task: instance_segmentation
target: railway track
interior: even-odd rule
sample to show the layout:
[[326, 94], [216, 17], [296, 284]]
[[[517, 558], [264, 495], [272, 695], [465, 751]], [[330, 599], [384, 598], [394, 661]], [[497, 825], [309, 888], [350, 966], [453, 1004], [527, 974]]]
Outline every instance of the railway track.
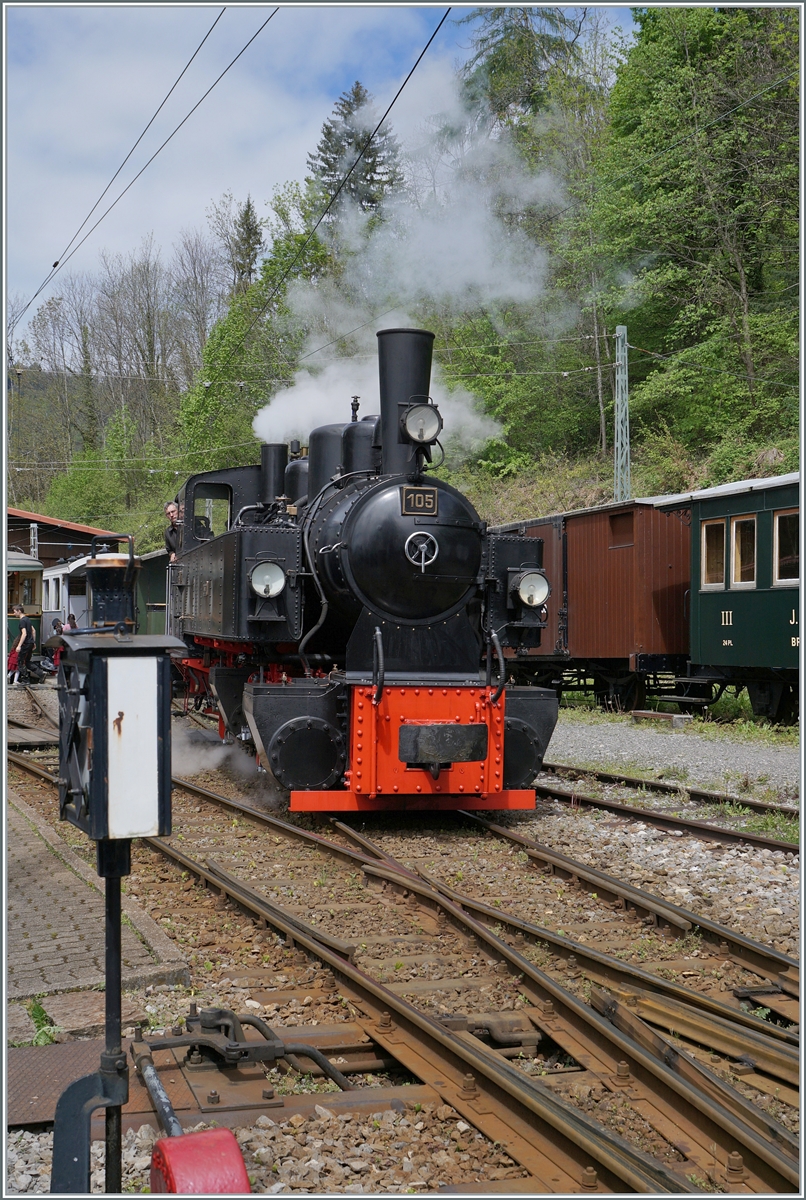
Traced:
[[[535, 781], [536, 796], [578, 808], [587, 807], [603, 810], [623, 818], [708, 841], [727, 844], [745, 844], [768, 850], [795, 854], [799, 834], [795, 819], [799, 818], [799, 808], [789, 805], [777, 805], [694, 788], [680, 788], [662, 781], [653, 781], [627, 775], [577, 768], [567, 764], [544, 763], [544, 772], [594, 779], [605, 784], [621, 784], [631, 788], [648, 790], [675, 797], [681, 804], [736, 806], [756, 812], [793, 819], [791, 840], [772, 838], [740, 828], [731, 828], [704, 820], [682, 817], [674, 813], [659, 811], [590, 794], [577, 788], [565, 789], [555, 784]], [[18, 728], [51, 736], [54, 731], [14, 720], [13, 725]], [[31, 692], [33, 700], [51, 725], [55, 724]]]
[[630, 820], [639, 821], [661, 829], [683, 833], [703, 840], [728, 844], [747, 844], [763, 849], [793, 853], [797, 852], [799, 828], [796, 822], [800, 815], [799, 808], [787, 805], [775, 805], [697, 789], [678, 789], [671, 785], [633, 777], [544, 763], [544, 772], [592, 778], [607, 784], [618, 784], [674, 796], [677, 802], [675, 807], [690, 805], [697, 810], [701, 807], [730, 806], [792, 821], [792, 837], [788, 840], [767, 837], [742, 828], [732, 828], [712, 823], [714, 817], [704, 820], [682, 817], [672, 812], [665, 812], [592, 794], [575, 787], [568, 789], [538, 780], [534, 784], [536, 795], [577, 808], [587, 807], [599, 809]]
[[[548, 1191], [591, 1189], [592, 1170], [599, 1190], [681, 1190], [707, 1185], [720, 1190], [793, 1191], [796, 1184], [796, 1149], [791, 1134], [739, 1093], [763, 1094], [764, 1086], [792, 1091], [797, 1078], [797, 1037], [701, 992], [625, 962], [452, 888], [406, 855], [389, 852], [390, 835], [371, 841], [339, 822], [328, 839], [177, 778], [174, 837], [152, 843], [154, 849], [282, 934], [286, 941], [331, 970], [346, 1002], [372, 1027], [372, 1036], [384, 1057], [396, 1059], [489, 1137], [495, 1121], [510, 1122], [506, 1153]], [[569, 865], [605, 912], [609, 921], [632, 931], [643, 916], [651, 921], [653, 942], [691, 940], [698, 917], [555, 854], [552, 888]], [[716, 955], [688, 959], [702, 968], [713, 957], [750, 990], [762, 971], [784, 973], [790, 992], [796, 988], [797, 966], [791, 959], [716, 926], [697, 954], [715, 942]], [[477, 820], [479, 845], [502, 847], [537, 890], [547, 881], [531, 864], [546, 864], [544, 847], [531, 858], [507, 832]], [[549, 1177], [525, 1134], [536, 1116], [559, 1137], [545, 1160], [566, 1165]], [[613, 1132], [607, 1123], [624, 1132], [634, 1158], [616, 1168]], [[213, 817], [192, 803], [199, 798], [217, 806]], [[718, 1046], [723, 1079], [708, 1059]], [[428, 1034], [428, 1053], [409, 1043]], [[227, 830], [220, 818], [222, 808], [235, 820]]]

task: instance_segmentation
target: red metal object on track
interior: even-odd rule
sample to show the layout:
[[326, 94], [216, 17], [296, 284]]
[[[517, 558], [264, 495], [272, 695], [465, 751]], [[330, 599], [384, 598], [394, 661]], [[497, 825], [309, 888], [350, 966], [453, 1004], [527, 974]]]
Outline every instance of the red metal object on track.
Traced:
[[[374, 687], [355, 687], [351, 703], [349, 769], [345, 774], [347, 790], [291, 791], [290, 811], [364, 811], [485, 809], [534, 809], [535, 795], [532, 789], [505, 789], [503, 783], [505, 691], [494, 704], [488, 689], [479, 685], [386, 686], [377, 705], [374, 701]], [[487, 756], [478, 760], [453, 762], [434, 777], [427, 766], [412, 766], [399, 758], [400, 732], [404, 726], [471, 726], [480, 731], [486, 729]]]
[[154, 1143], [150, 1175], [150, 1192], [198, 1195], [239, 1194], [251, 1194], [251, 1188], [241, 1150], [231, 1130], [226, 1127], [187, 1133], [180, 1137], [163, 1138]]

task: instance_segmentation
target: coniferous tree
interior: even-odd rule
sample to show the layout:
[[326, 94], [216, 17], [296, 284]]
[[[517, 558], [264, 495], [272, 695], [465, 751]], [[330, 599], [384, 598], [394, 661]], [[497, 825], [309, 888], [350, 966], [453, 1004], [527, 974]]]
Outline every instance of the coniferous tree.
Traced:
[[397, 139], [388, 127], [382, 127], [367, 147], [366, 143], [377, 123], [378, 117], [373, 107], [373, 98], [357, 80], [350, 90], [343, 93], [334, 106], [333, 116], [324, 123], [321, 136], [315, 152], [308, 157], [308, 166], [320, 191], [328, 198], [334, 194], [366, 145], [363, 156], [343, 188], [331, 212], [336, 212], [347, 201], [352, 201], [365, 213], [376, 214], [387, 194], [403, 187], [403, 176], [399, 161], [400, 154]]
[[472, 46], [473, 53], [461, 72], [466, 97], [472, 110], [484, 112], [496, 124], [516, 125], [532, 117], [546, 105], [549, 78], [553, 68], [559, 63], [566, 64], [577, 55], [577, 42], [587, 13], [551, 7], [502, 7], [475, 9], [459, 20], [459, 24], [475, 23]]
[[253, 280], [259, 254], [265, 245], [263, 229], [263, 223], [259, 220], [250, 194], [244, 203], [239, 207], [233, 230], [233, 247], [232, 252], [236, 291], [245, 291]]

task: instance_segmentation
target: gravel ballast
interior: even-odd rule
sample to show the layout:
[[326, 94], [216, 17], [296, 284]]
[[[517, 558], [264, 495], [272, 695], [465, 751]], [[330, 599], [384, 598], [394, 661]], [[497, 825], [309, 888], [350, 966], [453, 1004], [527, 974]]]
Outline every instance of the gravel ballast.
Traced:
[[[513, 1178], [523, 1173], [504, 1153], [463, 1122], [452, 1108], [426, 1106], [419, 1112], [333, 1115], [325, 1094], [313, 1117], [263, 1117], [253, 1127], [236, 1129], [255, 1193], [430, 1193], [441, 1185]], [[601, 812], [571, 810], [559, 804], [541, 804], [537, 813], [506, 817], [524, 834], [796, 957], [799, 950], [799, 856], [740, 846], [726, 846], [672, 834]], [[693, 727], [678, 731], [632, 724], [628, 717], [593, 719], [563, 710], [547, 755], [548, 760], [680, 779], [691, 785], [737, 793], [742, 786], [756, 794], [775, 788], [781, 801], [797, 803], [800, 766], [798, 749], [719, 735], [699, 736]], [[8, 1194], [48, 1192], [53, 1135], [18, 1133], [8, 1136]], [[147, 1125], [124, 1140], [124, 1190], [138, 1193], [147, 1187], [155, 1130]], [[148, 1008], [153, 1027], [185, 1011], [189, 992], [161, 986], [136, 995]], [[198, 1000], [242, 1010], [254, 989], [240, 986], [236, 968], [229, 975], [199, 988]], [[265, 1011], [266, 1020], [279, 1024], [334, 1019], [325, 1006], [293, 1003], [293, 1010]], [[93, 1145], [93, 1193], [103, 1192], [103, 1143]], [[206, 786], [229, 792], [240, 790], [234, 772], [228, 781], [205, 778]], [[266, 783], [266, 800], [275, 808], [276, 789]], [[252, 780], [249, 802], [258, 800], [259, 781]], [[34, 720], [30, 709], [18, 719]], [[184, 761], [180, 773], [191, 774]]]
[[635, 767], [648, 777], [655, 775], [676, 776], [693, 786], [737, 794], [740, 787], [771, 788], [780, 791], [780, 799], [791, 803], [798, 796], [801, 770], [800, 751], [796, 746], [771, 744], [732, 737], [729, 725], [707, 736], [698, 734], [696, 722], [683, 730], [674, 730], [665, 725], [634, 724], [629, 716], [585, 718], [568, 709], [562, 710], [545, 757], [551, 762], [621, 769]]

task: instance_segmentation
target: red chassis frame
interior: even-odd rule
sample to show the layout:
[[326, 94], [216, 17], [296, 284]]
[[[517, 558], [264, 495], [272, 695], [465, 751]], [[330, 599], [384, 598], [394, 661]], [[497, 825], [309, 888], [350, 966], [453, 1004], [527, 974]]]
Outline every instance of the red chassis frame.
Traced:
[[[494, 704], [490, 690], [478, 684], [457, 686], [387, 686], [376, 705], [373, 687], [354, 687], [351, 706], [349, 770], [345, 772], [346, 790], [291, 791], [290, 811], [474, 810], [535, 809], [535, 790], [503, 788], [503, 760], [505, 691]], [[454, 763], [434, 780], [429, 770], [409, 766], [398, 758], [399, 727], [405, 724], [443, 724], [486, 724], [488, 729], [488, 754], [483, 761]]]

